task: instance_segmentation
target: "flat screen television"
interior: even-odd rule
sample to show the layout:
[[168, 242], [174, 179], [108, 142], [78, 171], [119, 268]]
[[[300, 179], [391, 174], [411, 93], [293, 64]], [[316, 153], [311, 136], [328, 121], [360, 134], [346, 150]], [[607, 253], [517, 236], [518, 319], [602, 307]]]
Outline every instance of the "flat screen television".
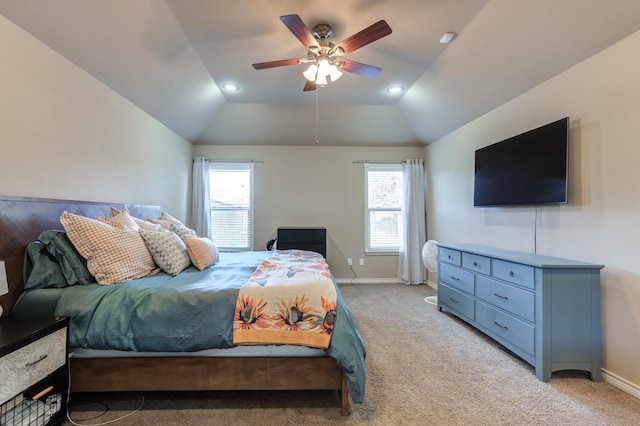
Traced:
[[568, 161], [569, 116], [559, 120], [482, 148], [475, 151], [474, 206], [478, 207], [559, 204], [567, 203]]

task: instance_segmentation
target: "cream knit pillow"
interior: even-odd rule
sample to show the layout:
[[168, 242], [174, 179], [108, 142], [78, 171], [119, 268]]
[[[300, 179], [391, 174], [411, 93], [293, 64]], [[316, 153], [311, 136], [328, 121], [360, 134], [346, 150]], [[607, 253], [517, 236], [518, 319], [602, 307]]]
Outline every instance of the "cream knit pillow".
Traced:
[[183, 240], [186, 245], [188, 254], [192, 262], [199, 270], [203, 270], [207, 267], [216, 263], [219, 261], [219, 252], [213, 241], [207, 238], [202, 238], [188, 235], [184, 235]]

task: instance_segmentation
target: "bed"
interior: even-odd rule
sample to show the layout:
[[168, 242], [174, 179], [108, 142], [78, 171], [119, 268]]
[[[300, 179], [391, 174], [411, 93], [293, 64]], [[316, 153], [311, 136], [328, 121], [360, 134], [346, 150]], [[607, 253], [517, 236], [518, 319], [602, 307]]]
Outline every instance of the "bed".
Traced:
[[[159, 217], [161, 207], [0, 196], [0, 259], [5, 260], [10, 293], [0, 298], [5, 310], [15, 316], [42, 316], [61, 315], [70, 317], [71, 392], [219, 390], [335, 390], [339, 393], [341, 415], [349, 415], [349, 395], [354, 402], [363, 402], [366, 371], [364, 345], [348, 309], [332, 276], [333, 284], [337, 293], [336, 320], [327, 350], [295, 345], [233, 345], [227, 331], [217, 330], [215, 338], [204, 338], [204, 342], [191, 344], [191, 338], [167, 350], [154, 346], [153, 339], [137, 339], [135, 335], [126, 337], [128, 341], [113, 347], [102, 341], [100, 335], [81, 330], [81, 315], [95, 315], [76, 312], [74, 305], [89, 305], [97, 298], [102, 299], [108, 293], [118, 294], [127, 287], [166, 288], [165, 295], [179, 293], [182, 285], [192, 288], [200, 275], [223, 280], [221, 285], [229, 295], [235, 294], [261, 261], [269, 256], [269, 252], [221, 253], [219, 262], [203, 271], [190, 267], [174, 277], [161, 272], [150, 277], [131, 280], [123, 285], [103, 286], [96, 284], [25, 290], [23, 272], [26, 249], [43, 231], [61, 229], [60, 216], [65, 211], [88, 217], [110, 216], [113, 208], [121, 210], [126, 209], [135, 217]], [[192, 329], [188, 329], [187, 334], [198, 334]], [[164, 313], [161, 318], [171, 320]], [[164, 321], [141, 321], [151, 323]], [[149, 313], [147, 320], [154, 317]]]

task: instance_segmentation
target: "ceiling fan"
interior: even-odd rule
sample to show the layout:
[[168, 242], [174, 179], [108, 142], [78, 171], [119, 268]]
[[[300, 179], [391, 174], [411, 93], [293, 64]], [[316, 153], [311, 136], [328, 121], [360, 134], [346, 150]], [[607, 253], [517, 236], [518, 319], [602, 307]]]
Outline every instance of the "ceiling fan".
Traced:
[[374, 77], [380, 72], [381, 68], [357, 62], [343, 57], [362, 47], [390, 34], [392, 31], [386, 21], [381, 20], [340, 42], [335, 44], [327, 40], [332, 34], [332, 27], [327, 24], [318, 24], [313, 28], [313, 32], [309, 29], [298, 15], [293, 14], [279, 17], [284, 25], [297, 37], [307, 50], [307, 56], [303, 58], [286, 59], [252, 64], [256, 70], [284, 66], [302, 64], [309, 64], [308, 68], [303, 74], [307, 80], [303, 90], [308, 91], [316, 90], [316, 86], [325, 86], [329, 81], [334, 82], [341, 76], [343, 71], [370, 78]]

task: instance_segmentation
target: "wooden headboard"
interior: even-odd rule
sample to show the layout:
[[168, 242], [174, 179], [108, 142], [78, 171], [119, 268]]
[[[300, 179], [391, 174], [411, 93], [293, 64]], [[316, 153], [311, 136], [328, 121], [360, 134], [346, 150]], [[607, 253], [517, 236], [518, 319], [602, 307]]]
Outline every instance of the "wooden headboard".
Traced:
[[8, 295], [0, 296], [0, 303], [4, 309], [3, 317], [9, 316], [17, 299], [24, 289], [23, 268], [26, 247], [30, 242], [35, 241], [42, 231], [53, 229], [63, 229], [59, 219], [62, 212], [66, 210], [72, 213], [93, 218], [103, 215], [110, 218], [111, 214], [110, 207], [122, 208], [127, 207], [133, 216], [144, 218], [150, 217], [157, 218], [161, 213], [160, 206], [138, 205], [133, 205], [118, 203], [94, 202], [18, 197], [0, 196], [0, 259], [5, 262], [9, 291]]

